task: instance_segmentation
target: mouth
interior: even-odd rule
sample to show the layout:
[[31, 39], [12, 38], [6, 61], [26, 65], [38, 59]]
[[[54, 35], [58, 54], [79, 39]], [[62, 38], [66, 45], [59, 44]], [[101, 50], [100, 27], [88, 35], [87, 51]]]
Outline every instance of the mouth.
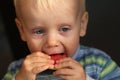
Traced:
[[63, 58], [67, 57], [66, 53], [61, 53], [59, 54], [54, 54], [50, 55], [52, 60], [54, 60], [55, 61], [54, 64], [56, 64], [56, 61], [59, 60]]

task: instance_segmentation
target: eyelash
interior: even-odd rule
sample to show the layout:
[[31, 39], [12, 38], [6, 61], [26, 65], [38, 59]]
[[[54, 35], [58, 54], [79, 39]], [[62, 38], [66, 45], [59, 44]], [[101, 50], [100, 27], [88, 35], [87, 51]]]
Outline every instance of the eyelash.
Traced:
[[[44, 34], [46, 31], [45, 29], [33, 29], [33, 34], [40, 35]], [[59, 30], [59, 31], [64, 33], [70, 30], [69, 26], [61, 26]]]
[[71, 29], [69, 28], [65, 26], [66, 27], [61, 27], [59, 31], [64, 32], [66, 32]]
[[36, 34], [41, 34], [45, 33], [45, 30], [43, 29], [36, 29], [38, 30], [33, 30], [33, 33]]

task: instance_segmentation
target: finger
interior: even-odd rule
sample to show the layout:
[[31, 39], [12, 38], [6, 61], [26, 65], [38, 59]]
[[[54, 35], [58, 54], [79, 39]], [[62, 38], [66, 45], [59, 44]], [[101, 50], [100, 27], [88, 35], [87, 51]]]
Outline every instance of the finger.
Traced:
[[83, 73], [74, 71], [73, 69], [69, 69], [65, 68], [63, 69], [59, 69], [52, 74], [59, 77], [60, 77], [66, 80], [81, 80], [79, 79], [86, 80], [82, 78], [85, 78], [85, 75]]
[[32, 73], [33, 72], [35, 74], [39, 73], [49, 68], [52, 64], [48, 63], [33, 63]]
[[52, 64], [48, 62], [44, 63], [34, 62], [36, 63], [32, 63], [29, 65], [27, 65], [23, 68], [25, 68], [25, 71], [30, 72], [34, 74], [36, 74], [45, 70], [49, 68]]
[[47, 62], [42, 63], [40, 62], [34, 62], [36, 63], [31, 63], [31, 65], [33, 68], [36, 67], [40, 67], [46, 65], [53, 65], [51, 63]]
[[66, 58], [60, 61], [63, 67], [68, 67], [72, 69], [79, 69], [77, 68], [82, 69], [83, 69], [83, 66], [78, 62], [71, 58]]
[[56, 61], [56, 63], [60, 63], [70, 61], [74, 62], [75, 60], [69, 57], [67, 57]]
[[[30, 58], [26, 58], [23, 62], [22, 68], [27, 72], [31, 72], [33, 68], [38, 67], [45, 66], [46, 65], [50, 65], [54, 64], [54, 61], [50, 59], [42, 58], [36, 57], [32, 57]], [[35, 72], [36, 74], [37, 69]], [[42, 69], [42, 68], [41, 67], [41, 69]], [[46, 68], [45, 67], [45, 69], [46, 69]], [[34, 70], [33, 71], [34, 73]]]
[[46, 71], [49, 67], [49, 65], [43, 65], [45, 66], [36, 67], [32, 69], [32, 73], [35, 74], [37, 74], [44, 71], [45, 69]]
[[29, 55], [25, 58], [26, 63], [31, 64], [29, 63], [38, 62], [50, 62], [51, 60], [51, 64], [53, 62], [50, 57], [50, 56], [44, 54], [39, 52], [35, 52], [37, 53], [33, 53]]
[[41, 62], [41, 63], [45, 62], [54, 63], [54, 61], [50, 59], [41, 57], [33, 57], [29, 59], [31, 63], [37, 62]]
[[48, 55], [44, 53], [40, 52], [33, 52], [35, 53], [31, 53], [28, 57], [34, 57], [32, 56], [37, 57], [50, 58], [48, 59], [52, 58]]
[[56, 70], [53, 74], [57, 76], [61, 75], [68, 76], [72, 76], [73, 74], [73, 70], [66, 68], [62, 69], [60, 69]]
[[70, 58], [64, 58], [66, 59], [62, 59], [57, 62], [57, 64], [55, 64], [55, 68], [59, 69], [64, 68], [68, 68], [72, 69], [76, 67], [73, 66], [76, 65], [76, 62]]
[[38, 63], [42, 64], [43, 63], [54, 64], [54, 61], [50, 59], [42, 58], [37, 57], [33, 57], [29, 59], [30, 58], [28, 58], [23, 61], [23, 65], [27, 67], [27, 68], [30, 67], [37, 66], [35, 64], [39, 65], [38, 64]]
[[72, 77], [75, 77], [73, 75], [73, 71], [69, 69], [60, 69], [56, 71], [52, 74], [54, 75], [62, 78], [66, 80], [72, 80]]

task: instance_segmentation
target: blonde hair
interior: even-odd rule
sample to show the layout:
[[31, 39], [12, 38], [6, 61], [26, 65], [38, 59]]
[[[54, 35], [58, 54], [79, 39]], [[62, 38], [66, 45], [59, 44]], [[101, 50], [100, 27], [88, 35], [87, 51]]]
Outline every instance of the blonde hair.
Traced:
[[[41, 3], [41, 6], [45, 8], [47, 8], [53, 4], [53, 2], [57, 1], [61, 1], [64, 5], [64, 2], [67, 0], [33, 0], [33, 3], [32, 4], [36, 3], [36, 5], [33, 6], [39, 5], [37, 3]], [[19, 12], [20, 8], [22, 5], [26, 5], [27, 4], [27, 0], [18, 0], [14, 0], [14, 4], [17, 17], [18, 15], [19, 17]], [[85, 4], [85, 0], [74, 0], [76, 1], [76, 5], [79, 10], [77, 11], [82, 14], [86, 9]], [[47, 3], [47, 7], [46, 5]], [[31, 0], [28, 0], [29, 1]]]

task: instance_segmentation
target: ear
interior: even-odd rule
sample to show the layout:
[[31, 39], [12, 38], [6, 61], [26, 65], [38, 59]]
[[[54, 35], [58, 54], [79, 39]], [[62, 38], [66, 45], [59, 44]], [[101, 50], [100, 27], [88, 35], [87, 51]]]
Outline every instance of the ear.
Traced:
[[80, 28], [80, 37], [81, 37], [85, 36], [87, 28], [88, 20], [88, 12], [84, 12], [84, 13], [81, 19]]
[[20, 33], [21, 39], [24, 41], [26, 41], [25, 33], [24, 32], [23, 27], [20, 21], [16, 18], [15, 17], [15, 22]]

